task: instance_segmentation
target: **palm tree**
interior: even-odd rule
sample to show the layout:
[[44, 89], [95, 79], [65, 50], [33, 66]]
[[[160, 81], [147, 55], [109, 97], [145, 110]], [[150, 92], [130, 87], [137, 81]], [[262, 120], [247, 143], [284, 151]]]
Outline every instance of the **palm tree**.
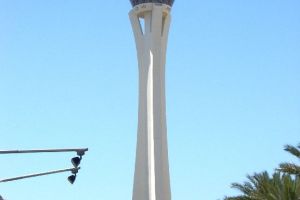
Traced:
[[[300, 166], [293, 163], [280, 163], [278, 171], [279, 171], [290, 174], [300, 176]], [[287, 151], [299, 159], [300, 159], [300, 144], [296, 147], [290, 145], [286, 145], [284, 149], [286, 151]]]
[[252, 176], [247, 176], [248, 180], [242, 184], [236, 183], [232, 183], [232, 187], [242, 192], [242, 195], [233, 197], [225, 197], [224, 200], [299, 200], [300, 196], [300, 177], [293, 178], [290, 174], [282, 174], [279, 172], [275, 172], [271, 178], [267, 172], [263, 172], [261, 173], [256, 173]]

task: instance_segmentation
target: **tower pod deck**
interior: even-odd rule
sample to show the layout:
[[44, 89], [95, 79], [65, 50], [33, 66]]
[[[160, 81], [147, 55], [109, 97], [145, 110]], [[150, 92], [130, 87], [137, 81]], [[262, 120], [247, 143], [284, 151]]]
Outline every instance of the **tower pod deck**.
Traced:
[[174, 0], [130, 0], [131, 3], [133, 7], [139, 4], [148, 3], [157, 3], [166, 4], [170, 6], [172, 6], [174, 2]]

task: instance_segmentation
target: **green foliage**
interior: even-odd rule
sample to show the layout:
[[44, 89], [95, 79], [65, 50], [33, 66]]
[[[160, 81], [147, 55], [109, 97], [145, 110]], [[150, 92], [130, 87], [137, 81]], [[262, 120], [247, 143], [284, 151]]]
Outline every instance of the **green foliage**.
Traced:
[[300, 200], [300, 177], [293, 178], [290, 174], [282, 174], [279, 172], [275, 172], [271, 178], [267, 172], [263, 172], [261, 173], [256, 173], [252, 176], [247, 176], [248, 180], [242, 184], [237, 183], [233, 183], [231, 187], [241, 191], [242, 195], [234, 197], [225, 197], [225, 200]]
[[[300, 200], [300, 166], [293, 163], [281, 163], [275, 173], [270, 177], [268, 172], [256, 173], [252, 176], [247, 176], [248, 181], [244, 182], [243, 184], [237, 183], [232, 183], [231, 187], [240, 191], [243, 195], [232, 197], [225, 197], [224, 200]], [[300, 160], [300, 143], [297, 147], [289, 145], [285, 146], [284, 150], [288, 152]]]
[[[279, 166], [279, 167], [278, 171], [289, 174], [300, 176], [300, 166], [293, 163], [281, 163]], [[300, 144], [296, 147], [290, 145], [286, 145], [284, 149], [284, 150], [288, 152], [299, 159], [300, 159]]]

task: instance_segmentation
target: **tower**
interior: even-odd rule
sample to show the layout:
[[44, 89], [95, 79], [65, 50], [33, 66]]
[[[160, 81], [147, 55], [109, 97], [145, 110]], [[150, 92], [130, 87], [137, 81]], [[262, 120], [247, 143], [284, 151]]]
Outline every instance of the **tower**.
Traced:
[[165, 88], [165, 69], [166, 53], [168, 34], [170, 23], [170, 11], [174, 0], [130, 0], [133, 7], [129, 14], [135, 38], [137, 52], [139, 72], [139, 98], [138, 121], [138, 130], [133, 192], [132, 200], [171, 200], [171, 195], [169, 171], [167, 138], [166, 115]]

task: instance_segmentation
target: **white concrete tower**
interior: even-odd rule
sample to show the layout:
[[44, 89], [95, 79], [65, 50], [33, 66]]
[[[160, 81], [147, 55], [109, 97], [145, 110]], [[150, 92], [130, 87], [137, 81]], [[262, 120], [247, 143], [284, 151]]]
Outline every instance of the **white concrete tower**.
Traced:
[[133, 200], [171, 200], [171, 194], [169, 173], [168, 154], [166, 116], [165, 89], [165, 65], [168, 34], [170, 23], [170, 11], [174, 0], [131, 0], [133, 7], [129, 14], [135, 38], [137, 52], [139, 71], [139, 100], [138, 129], [135, 170], [134, 178]]

